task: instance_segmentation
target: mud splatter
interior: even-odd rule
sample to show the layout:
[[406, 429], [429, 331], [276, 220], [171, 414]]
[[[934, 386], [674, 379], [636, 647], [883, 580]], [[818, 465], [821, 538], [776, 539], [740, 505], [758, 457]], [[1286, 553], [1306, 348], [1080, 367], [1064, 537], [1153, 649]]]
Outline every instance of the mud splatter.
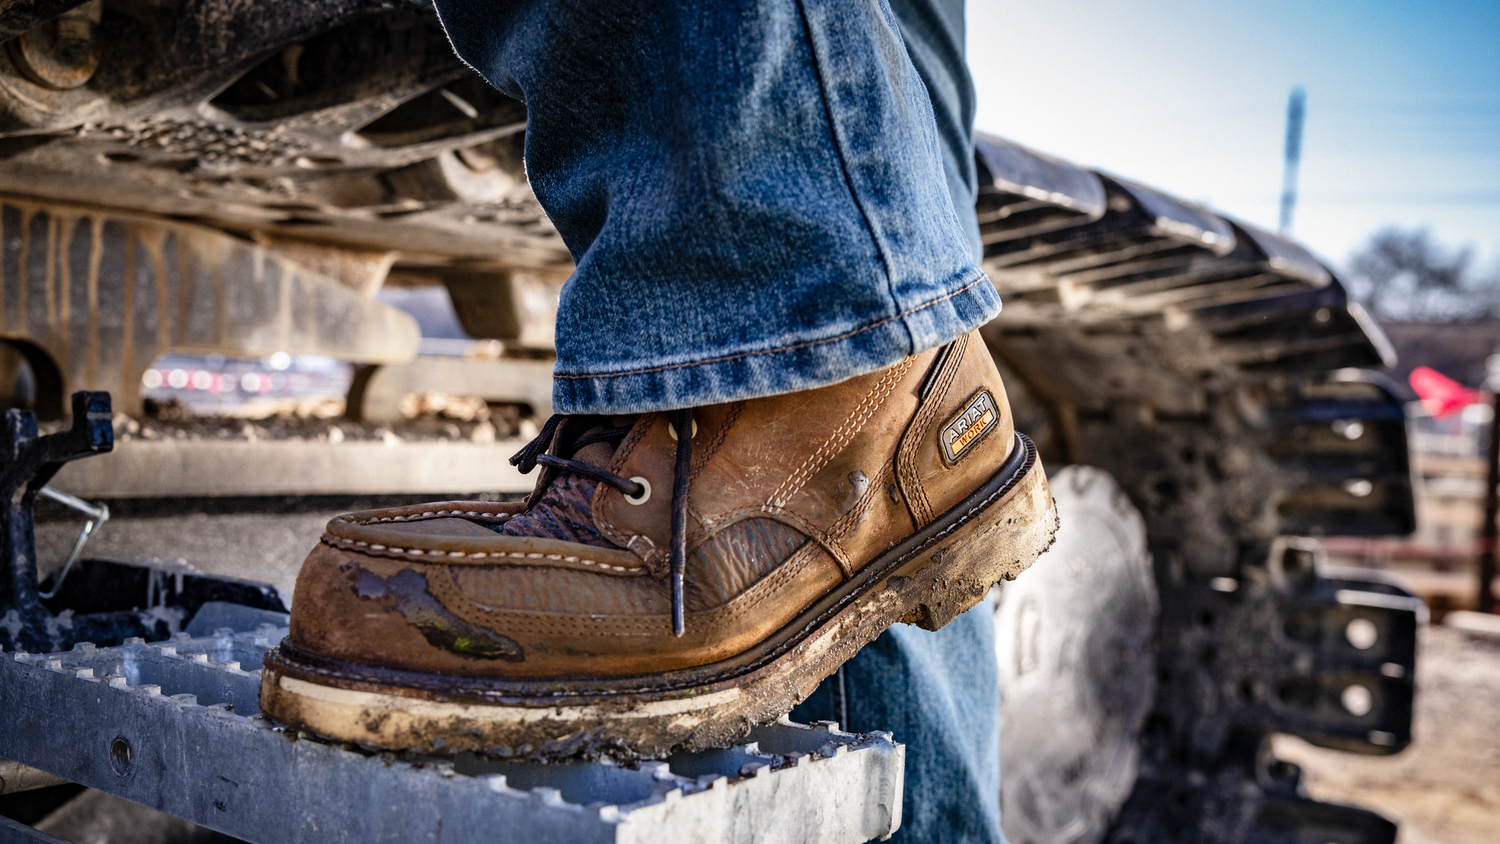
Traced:
[[356, 593], [361, 599], [376, 601], [386, 609], [399, 612], [434, 646], [462, 656], [480, 659], [501, 659], [512, 662], [524, 661], [524, 650], [517, 642], [499, 634], [474, 626], [451, 613], [429, 592], [427, 579], [423, 574], [407, 569], [385, 579], [359, 566], [352, 566], [349, 574]]

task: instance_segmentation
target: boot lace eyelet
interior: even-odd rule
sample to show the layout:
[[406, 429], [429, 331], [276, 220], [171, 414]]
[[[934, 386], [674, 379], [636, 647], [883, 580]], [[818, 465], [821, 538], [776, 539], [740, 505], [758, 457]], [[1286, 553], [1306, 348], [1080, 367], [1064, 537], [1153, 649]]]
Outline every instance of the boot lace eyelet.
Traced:
[[[678, 433], [675, 425], [669, 422], [668, 425], [670, 435], [673, 441], [678, 441]], [[698, 432], [698, 423], [694, 418], [691, 428], [691, 437], [695, 439]]]
[[642, 487], [642, 491], [636, 496], [628, 495], [624, 495], [624, 500], [633, 505], [641, 505], [647, 502], [650, 498], [652, 489], [648, 480], [643, 477], [637, 476], [629, 479]]

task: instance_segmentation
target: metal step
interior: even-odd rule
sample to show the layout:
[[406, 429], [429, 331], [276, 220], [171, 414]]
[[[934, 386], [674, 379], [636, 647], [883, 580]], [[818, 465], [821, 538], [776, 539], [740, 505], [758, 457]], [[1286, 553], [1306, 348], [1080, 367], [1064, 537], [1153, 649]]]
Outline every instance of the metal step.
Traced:
[[[753, 730], [746, 743], [725, 749], [675, 755], [663, 761], [549, 764], [465, 755], [449, 759], [395, 755], [327, 742], [278, 727], [258, 714], [261, 657], [287, 630], [264, 625], [252, 633], [218, 629], [214, 635], [148, 643], [135, 639], [112, 649], [81, 643], [65, 654], [9, 653], [0, 658], [0, 756], [257, 844], [296, 842], [617, 842], [654, 841], [859, 842], [888, 836], [900, 826], [905, 748], [887, 733], [849, 734], [830, 722], [804, 726], [786, 721]], [[46, 841], [44, 834], [12, 824], [0, 831], [2, 841]]]

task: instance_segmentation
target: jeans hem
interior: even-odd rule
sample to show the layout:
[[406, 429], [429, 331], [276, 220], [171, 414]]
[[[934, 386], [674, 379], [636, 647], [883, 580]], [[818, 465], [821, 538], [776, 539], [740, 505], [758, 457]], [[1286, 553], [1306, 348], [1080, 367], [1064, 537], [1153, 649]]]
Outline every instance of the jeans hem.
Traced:
[[752, 399], [818, 388], [889, 367], [904, 358], [955, 339], [994, 318], [1000, 311], [1000, 298], [986, 276], [976, 272], [977, 277], [957, 289], [903, 311], [834, 336], [787, 343], [776, 347], [614, 373], [557, 373], [554, 377], [554, 411], [569, 414], [621, 414], [659, 411]]

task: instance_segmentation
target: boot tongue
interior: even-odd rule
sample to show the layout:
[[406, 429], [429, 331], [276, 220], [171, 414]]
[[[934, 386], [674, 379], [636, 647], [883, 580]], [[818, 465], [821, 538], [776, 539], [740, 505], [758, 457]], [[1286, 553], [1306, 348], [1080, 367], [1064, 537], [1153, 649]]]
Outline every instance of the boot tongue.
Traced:
[[[571, 459], [602, 469], [607, 468], [617, 448], [616, 444], [607, 441], [593, 443], [585, 446], [572, 455]], [[585, 433], [594, 433], [602, 430], [601, 426]]]
[[[610, 441], [601, 441], [588, 444], [573, 453], [569, 458], [601, 469], [607, 469], [618, 447], [618, 443]], [[607, 427], [630, 429], [639, 418], [639, 414], [628, 416], [613, 416], [606, 421], [601, 419], [600, 423], [585, 430], [575, 438], [575, 442], [584, 440], [603, 432]]]
[[[532, 494], [529, 507], [522, 513], [501, 524], [497, 530], [503, 535], [560, 539], [598, 547], [613, 548], [619, 547], [603, 537], [594, 525], [591, 512], [591, 501], [599, 482], [591, 478], [564, 471], [551, 471], [552, 478], [546, 487]], [[582, 441], [604, 431], [609, 427], [630, 427], [637, 417], [616, 417], [588, 428], [563, 443], [562, 457], [602, 469], [607, 469], [617, 449], [617, 442], [606, 440], [589, 443], [569, 454], [568, 449], [571, 442]]]

